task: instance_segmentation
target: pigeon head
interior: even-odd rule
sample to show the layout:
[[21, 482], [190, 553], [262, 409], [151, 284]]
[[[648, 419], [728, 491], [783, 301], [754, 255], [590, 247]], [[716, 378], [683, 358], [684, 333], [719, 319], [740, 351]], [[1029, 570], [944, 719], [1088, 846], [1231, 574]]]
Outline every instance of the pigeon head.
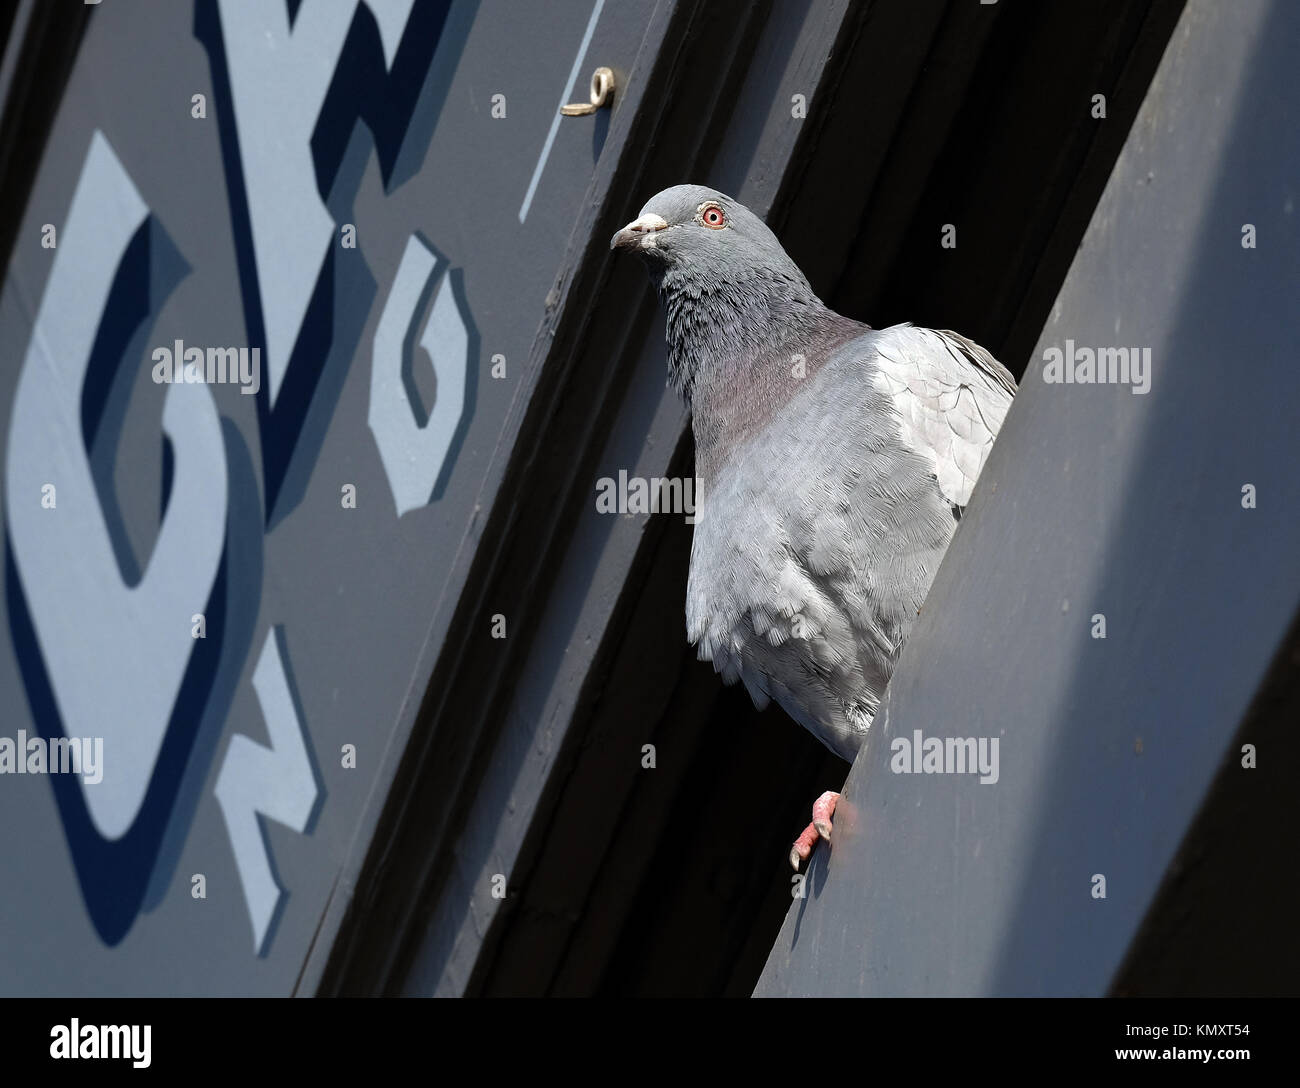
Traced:
[[741, 204], [715, 190], [695, 185], [679, 185], [659, 192], [645, 204], [638, 217], [613, 236], [610, 247], [633, 249], [645, 256], [653, 269], [662, 273], [676, 266], [688, 267], [704, 262], [717, 266], [719, 272], [731, 271], [742, 274], [755, 257], [776, 254], [790, 263], [775, 236], [762, 220]]
[[745, 377], [745, 367], [807, 334], [828, 312], [767, 225], [742, 204], [710, 188], [681, 184], [658, 193], [645, 204], [638, 217], [614, 235], [610, 246], [634, 251], [643, 256], [666, 313], [670, 381], [690, 404], [702, 389], [720, 389]]

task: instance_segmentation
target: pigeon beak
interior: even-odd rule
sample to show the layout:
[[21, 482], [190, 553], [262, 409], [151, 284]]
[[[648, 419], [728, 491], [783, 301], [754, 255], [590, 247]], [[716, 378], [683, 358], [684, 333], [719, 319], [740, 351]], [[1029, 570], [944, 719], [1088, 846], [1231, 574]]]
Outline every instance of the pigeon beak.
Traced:
[[656, 243], [656, 233], [667, 228], [669, 224], [661, 216], [651, 213], [646, 213], [630, 223], [614, 234], [611, 240], [610, 248], [653, 248]]

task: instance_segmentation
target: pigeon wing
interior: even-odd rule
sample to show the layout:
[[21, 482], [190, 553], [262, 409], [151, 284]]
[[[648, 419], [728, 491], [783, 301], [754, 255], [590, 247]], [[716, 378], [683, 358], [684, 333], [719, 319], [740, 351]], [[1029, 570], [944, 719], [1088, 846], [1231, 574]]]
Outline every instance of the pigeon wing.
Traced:
[[891, 399], [900, 420], [900, 437], [906, 445], [930, 463], [944, 498], [956, 507], [965, 507], [1017, 389], [1012, 375], [983, 348], [954, 332], [899, 325], [881, 331], [876, 340], [875, 384]]

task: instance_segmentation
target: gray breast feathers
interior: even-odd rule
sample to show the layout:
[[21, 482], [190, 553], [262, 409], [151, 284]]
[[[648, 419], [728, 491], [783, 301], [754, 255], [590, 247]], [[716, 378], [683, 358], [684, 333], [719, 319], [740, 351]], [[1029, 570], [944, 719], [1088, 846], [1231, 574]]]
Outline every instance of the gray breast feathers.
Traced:
[[880, 334], [869, 333], [844, 346], [764, 428], [741, 444], [713, 480], [705, 479], [693, 544], [686, 610], [688, 636], [727, 681], [742, 680], [760, 708], [771, 698], [839, 754], [851, 759], [869, 725], [902, 644], [923, 601], [955, 526], [950, 506], [936, 485], [930, 457], [899, 439], [899, 414], [892, 398], [873, 381], [873, 345]]

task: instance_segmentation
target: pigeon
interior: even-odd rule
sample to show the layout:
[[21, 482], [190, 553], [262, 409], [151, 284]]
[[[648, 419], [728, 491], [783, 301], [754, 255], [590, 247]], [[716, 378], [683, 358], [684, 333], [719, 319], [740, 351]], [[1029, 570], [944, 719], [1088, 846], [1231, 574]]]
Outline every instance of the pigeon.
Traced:
[[[827, 308], [763, 220], [737, 201], [704, 186], [680, 185], [658, 192], [611, 241], [611, 249], [631, 249], [643, 258], [666, 315], [669, 384], [681, 395], [691, 415], [699, 488], [686, 598], [687, 637], [727, 683], [742, 682], [760, 711], [773, 700], [840, 757], [851, 762], [866, 739], [884, 690], [1017, 389], [1013, 376], [983, 348], [955, 332], [902, 324], [878, 330]], [[819, 838], [830, 839], [837, 793], [827, 790], [813, 805], [813, 820], [793, 845], [789, 859], [796, 872]]]

